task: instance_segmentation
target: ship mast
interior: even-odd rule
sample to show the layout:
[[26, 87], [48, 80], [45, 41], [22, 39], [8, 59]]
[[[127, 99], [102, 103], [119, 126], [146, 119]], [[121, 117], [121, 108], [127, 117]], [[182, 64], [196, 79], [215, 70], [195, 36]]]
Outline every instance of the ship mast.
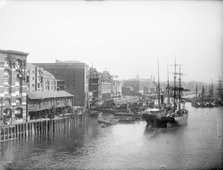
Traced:
[[176, 73], [177, 75], [176, 70], [177, 64], [176, 63], [176, 59], [175, 57], [174, 71], [174, 106], [175, 110], [177, 105], [176, 104]]
[[221, 84], [223, 81], [219, 79], [221, 78], [219, 76], [218, 85], [218, 97], [222, 99], [223, 99], [223, 95], [222, 91], [223, 89], [221, 85]]
[[195, 88], [196, 92], [196, 102], [197, 100], [197, 94], [198, 90], [197, 85], [196, 83], [196, 90]]
[[154, 80], [153, 82], [155, 85], [157, 89], [157, 92], [158, 104], [159, 109], [161, 107], [160, 104], [160, 97], [161, 99], [160, 94], [160, 84], [159, 71], [159, 60], [158, 63], [158, 82], [157, 84]]
[[159, 59], [158, 62], [158, 105], [160, 109], [160, 84], [159, 71]]
[[181, 68], [179, 65], [179, 87], [178, 91], [179, 95], [178, 97], [179, 97], [178, 109], [181, 110], [180, 99], [181, 101]]
[[[176, 86], [176, 79], [177, 79], [176, 75], [179, 74], [177, 75], [182, 75], [182, 73], [177, 73], [177, 66], [181, 66], [181, 64], [176, 64], [176, 57], [175, 60], [175, 64], [173, 65], [174, 67], [174, 74], [173, 72], [174, 76], [174, 85], [173, 89], [174, 93], [173, 100], [174, 98], [174, 107], [176, 110], [177, 104], [176, 105], [177, 99], [177, 95], [176, 91], [179, 91], [180, 93], [181, 88], [180, 90], [180, 86], [178, 89]], [[179, 82], [181, 80], [180, 76], [179, 78]], [[181, 84], [179, 85], [181, 86]]]
[[205, 89], [204, 85], [203, 84], [201, 96], [202, 97], [202, 101], [204, 101]]
[[167, 67], [167, 77], [168, 75], [167, 84], [167, 104], [171, 103], [170, 102], [170, 98], [169, 89], [170, 88], [169, 83], [169, 73], [168, 64]]

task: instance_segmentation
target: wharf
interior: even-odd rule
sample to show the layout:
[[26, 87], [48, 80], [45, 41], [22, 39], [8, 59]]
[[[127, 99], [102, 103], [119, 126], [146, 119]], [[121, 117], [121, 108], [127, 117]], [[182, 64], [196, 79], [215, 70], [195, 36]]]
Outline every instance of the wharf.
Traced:
[[80, 115], [72, 113], [67, 113], [60, 117], [56, 117], [52, 119], [46, 118], [34, 120], [31, 120], [27, 122], [20, 122], [14, 123], [7, 125], [0, 125], [0, 142], [8, 141], [9, 140], [13, 140], [18, 138], [27, 137], [35, 135], [48, 134], [56, 131], [60, 131], [63, 127], [63, 129], [68, 126], [69, 128], [70, 124], [70, 121], [68, 120], [78, 117], [83, 116], [81, 115]]

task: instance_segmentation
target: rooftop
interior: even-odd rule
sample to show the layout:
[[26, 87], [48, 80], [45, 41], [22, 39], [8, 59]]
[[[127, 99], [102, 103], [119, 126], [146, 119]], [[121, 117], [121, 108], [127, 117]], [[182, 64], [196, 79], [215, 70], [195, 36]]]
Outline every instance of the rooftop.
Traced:
[[81, 66], [81, 67], [86, 66], [88, 66], [84, 63], [80, 62], [59, 62], [55, 63], [34, 63], [32, 64], [37, 65], [41, 67], [55, 67], [59, 66], [66, 67]]
[[25, 53], [21, 51], [11, 50], [4, 50], [0, 49], [0, 53], [14, 54], [25, 55], [26, 56], [30, 53]]
[[48, 78], [55, 79], [56, 79], [54, 75], [46, 70], [43, 70], [43, 78], [48, 79], [46, 78], [50, 79]]
[[59, 60], [56, 60], [56, 63], [82, 63], [80, 61], [76, 60], [67, 60], [63, 61]]
[[73, 97], [73, 95], [65, 91], [35, 91], [31, 92], [28, 92], [28, 95], [30, 99], [36, 99], [40, 100], [49, 98], [53, 98], [66, 97]]

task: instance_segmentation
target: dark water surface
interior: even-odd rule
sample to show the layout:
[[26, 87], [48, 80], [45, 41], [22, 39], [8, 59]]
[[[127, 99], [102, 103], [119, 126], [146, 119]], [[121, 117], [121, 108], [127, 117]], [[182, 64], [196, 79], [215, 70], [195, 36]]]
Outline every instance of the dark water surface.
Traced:
[[83, 117], [70, 123], [68, 127], [59, 131], [54, 134], [49, 134], [46, 136], [34, 137], [27, 139], [22, 139], [1, 143], [0, 152], [0, 169], [12, 168], [13, 169], [31, 169], [35, 168], [52, 169], [126, 169], [150, 169], [166, 167], [167, 169], [210, 168], [220, 168], [222, 165], [223, 144], [222, 139], [222, 126], [223, 108], [201, 109], [191, 108], [188, 103], [189, 117], [187, 126], [164, 129], [147, 129], [145, 121], [140, 121], [130, 124], [119, 124], [110, 126], [103, 128], [98, 125], [96, 118]]

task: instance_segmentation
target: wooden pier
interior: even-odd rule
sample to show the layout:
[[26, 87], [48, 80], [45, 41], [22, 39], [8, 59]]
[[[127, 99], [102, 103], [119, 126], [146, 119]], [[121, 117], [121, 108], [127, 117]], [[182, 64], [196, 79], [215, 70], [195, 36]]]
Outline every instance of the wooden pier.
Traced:
[[26, 137], [43, 135], [52, 134], [55, 132], [64, 133], [64, 131], [68, 129], [72, 126], [76, 126], [76, 119], [78, 119], [82, 118], [82, 115], [72, 114], [71, 115], [52, 119], [46, 119], [32, 120], [28, 122], [12, 124], [8, 125], [0, 126], [0, 142], [12, 140], [22, 138], [26, 138]]

